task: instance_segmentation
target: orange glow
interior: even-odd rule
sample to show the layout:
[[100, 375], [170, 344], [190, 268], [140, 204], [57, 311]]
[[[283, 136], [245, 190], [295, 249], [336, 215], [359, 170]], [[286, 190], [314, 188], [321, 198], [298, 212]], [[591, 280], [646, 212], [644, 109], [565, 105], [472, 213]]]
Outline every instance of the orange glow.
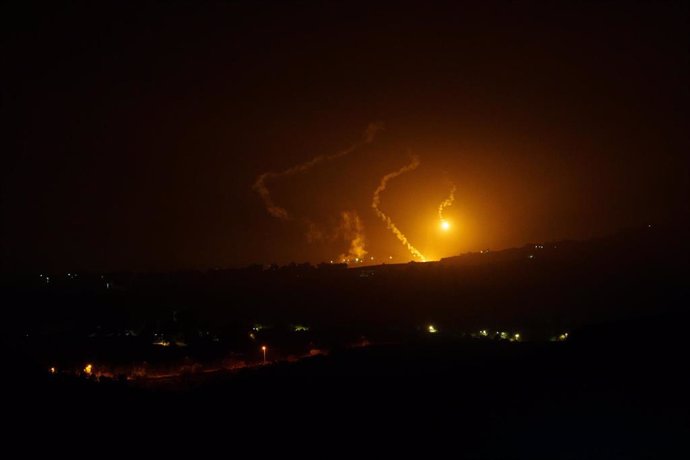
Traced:
[[91, 375], [92, 373], [92, 364], [87, 364], [84, 369], [84, 373], [88, 375]]
[[446, 220], [442, 220], [440, 224], [440, 226], [441, 230], [446, 231], [448, 231], [449, 230], [451, 226], [449, 222]]
[[55, 367], [50, 367], [49, 371], [50, 371], [51, 374], [55, 374], [56, 372], [56, 371]]

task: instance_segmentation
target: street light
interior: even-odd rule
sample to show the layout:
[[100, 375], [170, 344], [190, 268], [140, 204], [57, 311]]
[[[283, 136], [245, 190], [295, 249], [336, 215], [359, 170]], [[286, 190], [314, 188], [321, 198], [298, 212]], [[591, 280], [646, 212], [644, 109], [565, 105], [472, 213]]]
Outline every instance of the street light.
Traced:
[[266, 362], [266, 354], [267, 348], [265, 345], [261, 347], [263, 354], [263, 364], [267, 363]]

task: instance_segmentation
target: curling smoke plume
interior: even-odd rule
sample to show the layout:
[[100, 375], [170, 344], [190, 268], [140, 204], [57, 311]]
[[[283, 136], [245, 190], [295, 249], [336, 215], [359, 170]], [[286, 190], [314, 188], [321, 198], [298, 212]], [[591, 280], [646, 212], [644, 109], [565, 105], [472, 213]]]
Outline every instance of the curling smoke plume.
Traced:
[[378, 131], [382, 130], [382, 124], [378, 123], [370, 123], [365, 130], [360, 140], [346, 149], [330, 155], [319, 155], [304, 163], [299, 164], [279, 172], [270, 171], [259, 175], [252, 187], [261, 197], [268, 212], [274, 217], [285, 220], [289, 219], [289, 215], [286, 209], [276, 204], [273, 200], [267, 185], [268, 181], [278, 178], [285, 177], [305, 172], [317, 165], [321, 163], [333, 160], [347, 155], [364, 145], [371, 143], [375, 137]]
[[440, 205], [438, 210], [439, 218], [441, 222], [445, 222], [445, 217], [444, 219], [443, 213], [445, 209], [446, 208], [452, 205], [455, 199], [456, 186], [453, 184], [449, 195]]
[[341, 222], [338, 231], [338, 235], [351, 243], [347, 254], [341, 254], [338, 259], [346, 262], [352, 259], [357, 259], [362, 260], [367, 253], [365, 249], [365, 244], [364, 227], [356, 211], [343, 211], [341, 214]]
[[385, 191], [388, 181], [417, 168], [420, 163], [418, 157], [413, 155], [409, 164], [396, 171], [383, 176], [379, 185], [374, 192], [372, 202], [372, 207], [376, 213], [386, 224], [388, 229], [392, 231], [399, 240], [410, 252], [413, 256], [425, 261], [425, 257], [413, 246], [406, 237], [397, 227], [389, 216], [388, 216], [380, 210], [380, 196], [381, 192]]

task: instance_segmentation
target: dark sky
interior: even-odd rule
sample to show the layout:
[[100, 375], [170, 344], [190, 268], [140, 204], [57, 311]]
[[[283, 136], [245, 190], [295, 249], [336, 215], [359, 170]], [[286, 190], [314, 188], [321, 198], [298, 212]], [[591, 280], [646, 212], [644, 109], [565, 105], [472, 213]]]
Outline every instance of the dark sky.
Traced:
[[[3, 147], [0, 226], [2, 271], [155, 270], [238, 266], [254, 262], [327, 261], [347, 252], [352, 236], [342, 229], [342, 211], [358, 216], [368, 257], [406, 262], [411, 256], [371, 209], [372, 195], [382, 176], [409, 163], [409, 154], [419, 155], [420, 167], [389, 182], [380, 206], [418, 249], [432, 259], [487, 248], [498, 249], [537, 241], [597, 236], [629, 226], [684, 218], [688, 212], [689, 181], [688, 138], [688, 8], [681, 3], [465, 3], [217, 1], [201, 6], [197, 2], [123, 3], [64, 3], [47, 7], [18, 2], [2, 6], [2, 77]], [[283, 170], [319, 155], [333, 155], [357, 142], [372, 121], [386, 125], [370, 144], [299, 174], [275, 178], [268, 183], [273, 200], [291, 213], [290, 221], [270, 216], [252, 185], [262, 172]], [[453, 226], [447, 233], [438, 230], [438, 208], [453, 184], [457, 185], [456, 200], [445, 212]]]

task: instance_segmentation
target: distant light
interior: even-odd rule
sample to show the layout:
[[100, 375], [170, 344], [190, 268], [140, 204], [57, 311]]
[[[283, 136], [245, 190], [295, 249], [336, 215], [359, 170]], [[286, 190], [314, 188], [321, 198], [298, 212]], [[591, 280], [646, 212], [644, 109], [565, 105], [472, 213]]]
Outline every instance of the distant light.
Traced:
[[391, 256], [389, 256], [389, 259], [393, 259], [393, 257]]
[[370, 260], [374, 260], [374, 257], [372, 256], [371, 255]]
[[267, 349], [267, 347], [265, 346], [263, 346], [261, 347], [262, 351], [266, 351]]
[[481, 330], [479, 331], [480, 335], [481, 335], [485, 337], [488, 336], [488, 331], [486, 330]]
[[437, 333], [438, 331], [433, 325], [429, 325], [428, 328], [428, 332], [434, 334], [432, 333]]
[[520, 335], [519, 333], [515, 333], [514, 336], [515, 340], [519, 341], [520, 339]]
[[85, 374], [90, 375], [92, 374], [92, 364], [87, 364], [84, 368], [83, 370]]
[[55, 374], [56, 372], [56, 368], [54, 367], [50, 367], [49, 370], [51, 374]]
[[451, 225], [450, 224], [448, 221], [444, 220], [442, 220], [440, 224], [440, 226], [443, 231], [447, 231], [449, 230]]

